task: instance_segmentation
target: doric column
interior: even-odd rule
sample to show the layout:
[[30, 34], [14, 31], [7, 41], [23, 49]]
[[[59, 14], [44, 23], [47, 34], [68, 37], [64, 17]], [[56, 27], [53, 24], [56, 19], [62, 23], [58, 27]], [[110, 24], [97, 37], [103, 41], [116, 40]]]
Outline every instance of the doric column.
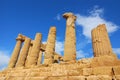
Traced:
[[92, 35], [92, 44], [94, 56], [98, 55], [97, 54], [97, 49], [96, 40], [97, 42], [96, 37], [96, 29], [93, 29], [91, 33], [92, 33], [91, 37]]
[[[28, 54], [27, 57], [25, 64], [25, 68], [27, 66], [29, 66], [28, 61], [30, 57], [29, 58], [32, 48], [33, 45], [31, 44], [29, 48]], [[31, 40], [31, 42], [32, 42], [32, 41]]]
[[25, 38], [25, 41], [20, 53], [16, 66], [17, 67], [24, 67], [25, 66], [25, 62], [28, 54], [28, 52], [30, 45], [31, 39], [29, 38]]
[[44, 64], [49, 64], [53, 63], [54, 59], [53, 60], [54, 56], [55, 47], [56, 35], [56, 28], [55, 27], [51, 27], [49, 31], [49, 35], [48, 36], [46, 48], [45, 53], [44, 60]]
[[108, 50], [107, 52], [110, 56], [112, 52], [113, 54], [112, 48], [109, 37], [107, 31], [106, 26], [104, 24], [100, 27], [102, 27], [104, 34], [105, 32], [104, 36], [107, 43], [106, 42]]
[[37, 60], [37, 65], [43, 64], [42, 63], [42, 50], [40, 50], [39, 55], [38, 62]]
[[39, 55], [40, 47], [41, 46], [42, 34], [41, 33], [37, 33], [34, 41], [33, 40], [33, 44], [31, 52], [29, 55], [28, 62], [27, 60], [28, 64], [27, 62], [28, 66], [36, 66], [37, 64], [38, 59]]
[[14, 68], [18, 59], [19, 54], [22, 44], [23, 39], [22, 41], [22, 36], [23, 35], [19, 34], [17, 40], [16, 38], [17, 41], [13, 52], [9, 63], [8, 66], [8, 68]]
[[98, 25], [98, 27], [92, 30], [92, 42], [93, 48], [94, 56], [97, 57], [105, 55], [113, 55], [112, 52], [113, 54], [112, 49], [109, 37], [107, 31], [106, 27], [103, 23], [102, 25]]
[[71, 13], [67, 13], [63, 14], [63, 17], [67, 20], [66, 23], [66, 32], [65, 41], [64, 54], [64, 61], [67, 61], [76, 60], [76, 41], [75, 28], [75, 24], [76, 16]]

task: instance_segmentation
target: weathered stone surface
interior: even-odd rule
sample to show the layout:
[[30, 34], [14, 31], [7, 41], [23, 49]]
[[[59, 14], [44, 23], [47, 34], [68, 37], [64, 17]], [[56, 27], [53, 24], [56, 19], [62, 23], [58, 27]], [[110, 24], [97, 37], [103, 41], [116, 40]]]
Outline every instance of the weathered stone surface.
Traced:
[[9, 75], [12, 76], [23, 77], [27, 75], [27, 73], [23, 73], [25, 72], [21, 73], [19, 72], [15, 73], [17, 72], [13, 72]]
[[28, 60], [28, 66], [33, 66], [37, 65], [38, 58], [41, 44], [42, 36], [42, 34], [41, 33], [37, 33], [35, 39], [33, 43], [33, 46], [30, 54]]
[[[55, 67], [53, 67], [52, 66], [51, 71], [52, 76], [67, 76], [68, 74], [67, 70], [64, 69], [64, 67], [60, 68], [59, 66], [59, 68]], [[63, 68], [63, 69], [62, 70], [62, 68]]]
[[7, 80], [24, 80], [24, 77], [17, 77], [11, 76], [6, 79]]
[[112, 76], [106, 75], [100, 75], [96, 77], [100, 78], [98, 79], [101, 80], [112, 80]]
[[113, 67], [97, 67], [92, 69], [93, 73], [91, 74], [96, 75], [109, 75], [109, 76], [113, 75], [112, 68]]
[[86, 76], [69, 76], [67, 80], [86, 80], [85, 77]]
[[68, 80], [68, 78], [66, 77], [61, 77], [63, 76], [59, 77], [49, 77], [48, 80]]
[[69, 70], [68, 73], [69, 76], [79, 76], [80, 75], [79, 71], [75, 70]]
[[94, 57], [97, 57], [105, 55], [109, 55], [113, 56], [114, 55], [112, 49], [109, 37], [107, 31], [105, 24], [101, 24], [103, 25], [98, 25], [98, 27], [92, 30], [92, 41], [93, 47]]
[[54, 63], [58, 63], [59, 59], [59, 56], [58, 55], [54, 55]]
[[107, 75], [101, 75], [99, 76], [89, 76], [88, 75], [87, 80], [112, 80], [112, 77]]
[[49, 80], [53, 79], [54, 80], [54, 79], [58, 80], [62, 79], [61, 80], [67, 79], [65, 80], [112, 80], [113, 77], [113, 80], [117, 79], [118, 80], [119, 80], [119, 75], [114, 75], [112, 72], [112, 67], [104, 67], [88, 68], [84, 68], [82, 69], [83, 74], [79, 73], [82, 72], [77, 68], [81, 68], [80, 64], [79, 66], [78, 64], [80, 63], [75, 64], [71, 63], [71, 64], [64, 65], [54, 64], [51, 65], [46, 67], [47, 66], [36, 67], [27, 69], [21, 68], [16, 68], [10, 71], [7, 71], [7, 70], [1, 73], [8, 74], [6, 75], [0, 76], [3, 78], [6, 76], [7, 76], [7, 80], [20, 80], [18, 79], [23, 80], [21, 79], [26, 80], [33, 80], [31, 79], [40, 80], [38, 79], [43, 80]]
[[120, 75], [115, 75], [115, 79], [113, 80], [120, 80]]
[[83, 74], [84, 76], [88, 76], [93, 74], [93, 72], [92, 68], [83, 68]]
[[25, 65], [26, 60], [28, 53], [30, 45], [31, 40], [29, 39], [31, 38], [25, 38], [25, 41], [20, 53], [18, 60], [16, 64], [16, 67], [24, 67]]
[[100, 79], [96, 76], [94, 75], [93, 76], [89, 76], [88, 75], [87, 80], [98, 80]]
[[49, 72], [31, 72], [30, 76], [33, 77], [41, 77], [46, 76], [50, 76], [53, 75]]
[[19, 53], [21, 48], [22, 42], [22, 36], [23, 35], [19, 34], [17, 39], [15, 40], [17, 40], [16, 45], [12, 54], [10, 61], [8, 65], [8, 68], [14, 68], [18, 59]]
[[65, 40], [64, 55], [64, 61], [67, 61], [76, 60], [76, 41], [75, 28], [75, 24], [76, 16], [75, 16], [71, 13], [66, 13], [62, 15], [64, 16], [62, 17], [66, 18], [67, 22], [66, 20], [66, 34], [65, 37], [66, 35]]
[[5, 80], [7, 78], [3, 77], [0, 77], [0, 80]]
[[30, 55], [33, 45], [30, 45], [27, 57], [25, 64], [25, 67], [28, 67], [29, 66], [28, 61], [30, 57]]
[[[48, 77], [30, 77], [32, 78], [28, 78], [27, 80], [48, 80]], [[26, 79], [25, 78], [25, 80], [26, 80]]]
[[120, 66], [117, 66], [113, 67], [113, 74], [116, 75], [120, 75]]
[[91, 63], [91, 67], [95, 67], [106, 66], [114, 66], [117, 65], [115, 66], [120, 65], [119, 63], [120, 61], [114, 57], [113, 56], [109, 56], [105, 55], [107, 56], [95, 57], [93, 58]]
[[55, 48], [56, 34], [56, 28], [55, 27], [51, 27], [49, 33], [46, 47], [44, 59], [44, 64], [52, 64], [54, 61], [54, 56]]

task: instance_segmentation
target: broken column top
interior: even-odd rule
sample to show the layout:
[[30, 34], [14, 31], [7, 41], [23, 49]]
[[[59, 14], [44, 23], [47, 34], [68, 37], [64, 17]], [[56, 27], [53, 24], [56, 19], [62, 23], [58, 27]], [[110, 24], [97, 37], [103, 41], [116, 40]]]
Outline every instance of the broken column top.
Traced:
[[99, 24], [96, 28], [92, 29], [92, 31], [90, 32], [92, 32], [97, 29], [102, 30], [107, 30], [106, 27], [106, 25], [104, 24]]
[[15, 39], [18, 40], [24, 41], [22, 34], [18, 34], [18, 37]]
[[[18, 38], [17, 36], [16, 40], [20, 40], [23, 41], [27, 38], [29, 37], [27, 37], [21, 34], [18, 34]], [[30, 39], [31, 38], [29, 38], [29, 39]]]
[[101, 24], [97, 26], [97, 29], [102, 30], [103, 30], [107, 31], [106, 26], [105, 24]]
[[71, 17], [75, 20], [76, 20], [76, 16], [72, 13], [70, 12], [66, 12], [68, 13], [64, 13], [63, 16], [63, 17], [67, 19], [67, 18]]
[[56, 29], [55, 25], [54, 27], [53, 25], [50, 29], [51, 31], [55, 31]]

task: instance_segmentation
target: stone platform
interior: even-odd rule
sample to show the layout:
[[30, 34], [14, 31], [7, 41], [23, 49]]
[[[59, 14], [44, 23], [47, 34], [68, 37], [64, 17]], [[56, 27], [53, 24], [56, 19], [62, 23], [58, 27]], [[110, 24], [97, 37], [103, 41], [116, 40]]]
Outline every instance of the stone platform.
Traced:
[[9, 69], [11, 68], [6, 69], [1, 72], [0, 73], [0, 80], [120, 80], [120, 66], [105, 66], [95, 67], [91, 67], [91, 64], [87, 61], [89, 60], [84, 61], [86, 60], [81, 60], [75, 63], [65, 63], [55, 64], [47, 65], [43, 64], [35, 67], [21, 67], [13, 68]]

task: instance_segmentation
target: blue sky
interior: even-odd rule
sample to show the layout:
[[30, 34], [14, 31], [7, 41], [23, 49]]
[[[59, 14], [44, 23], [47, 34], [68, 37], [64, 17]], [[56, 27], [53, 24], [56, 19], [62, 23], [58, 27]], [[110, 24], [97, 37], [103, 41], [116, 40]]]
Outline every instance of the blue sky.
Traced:
[[49, 29], [52, 26], [56, 26], [57, 30], [56, 50], [56, 52], [61, 53], [59, 54], [63, 55], [64, 45], [65, 32], [66, 24], [66, 20], [62, 18], [62, 14], [66, 12], [73, 12], [77, 17], [76, 25], [76, 29], [77, 45], [76, 44], [77, 50], [77, 59], [92, 57], [93, 56], [91, 40], [90, 31], [99, 24], [106, 24], [109, 34], [113, 50], [118, 56], [120, 58], [120, 31], [120, 8], [119, 10], [120, 5], [120, 1], [118, 0], [0, 0], [0, 30], [1, 28], [0, 35], [0, 69], [2, 69], [7, 65], [12, 52], [14, 48], [16, 42], [15, 39], [19, 33], [20, 33], [34, 39], [35, 34], [38, 32], [42, 33], [43, 37], [43, 42], [45, 42], [46, 41]]

